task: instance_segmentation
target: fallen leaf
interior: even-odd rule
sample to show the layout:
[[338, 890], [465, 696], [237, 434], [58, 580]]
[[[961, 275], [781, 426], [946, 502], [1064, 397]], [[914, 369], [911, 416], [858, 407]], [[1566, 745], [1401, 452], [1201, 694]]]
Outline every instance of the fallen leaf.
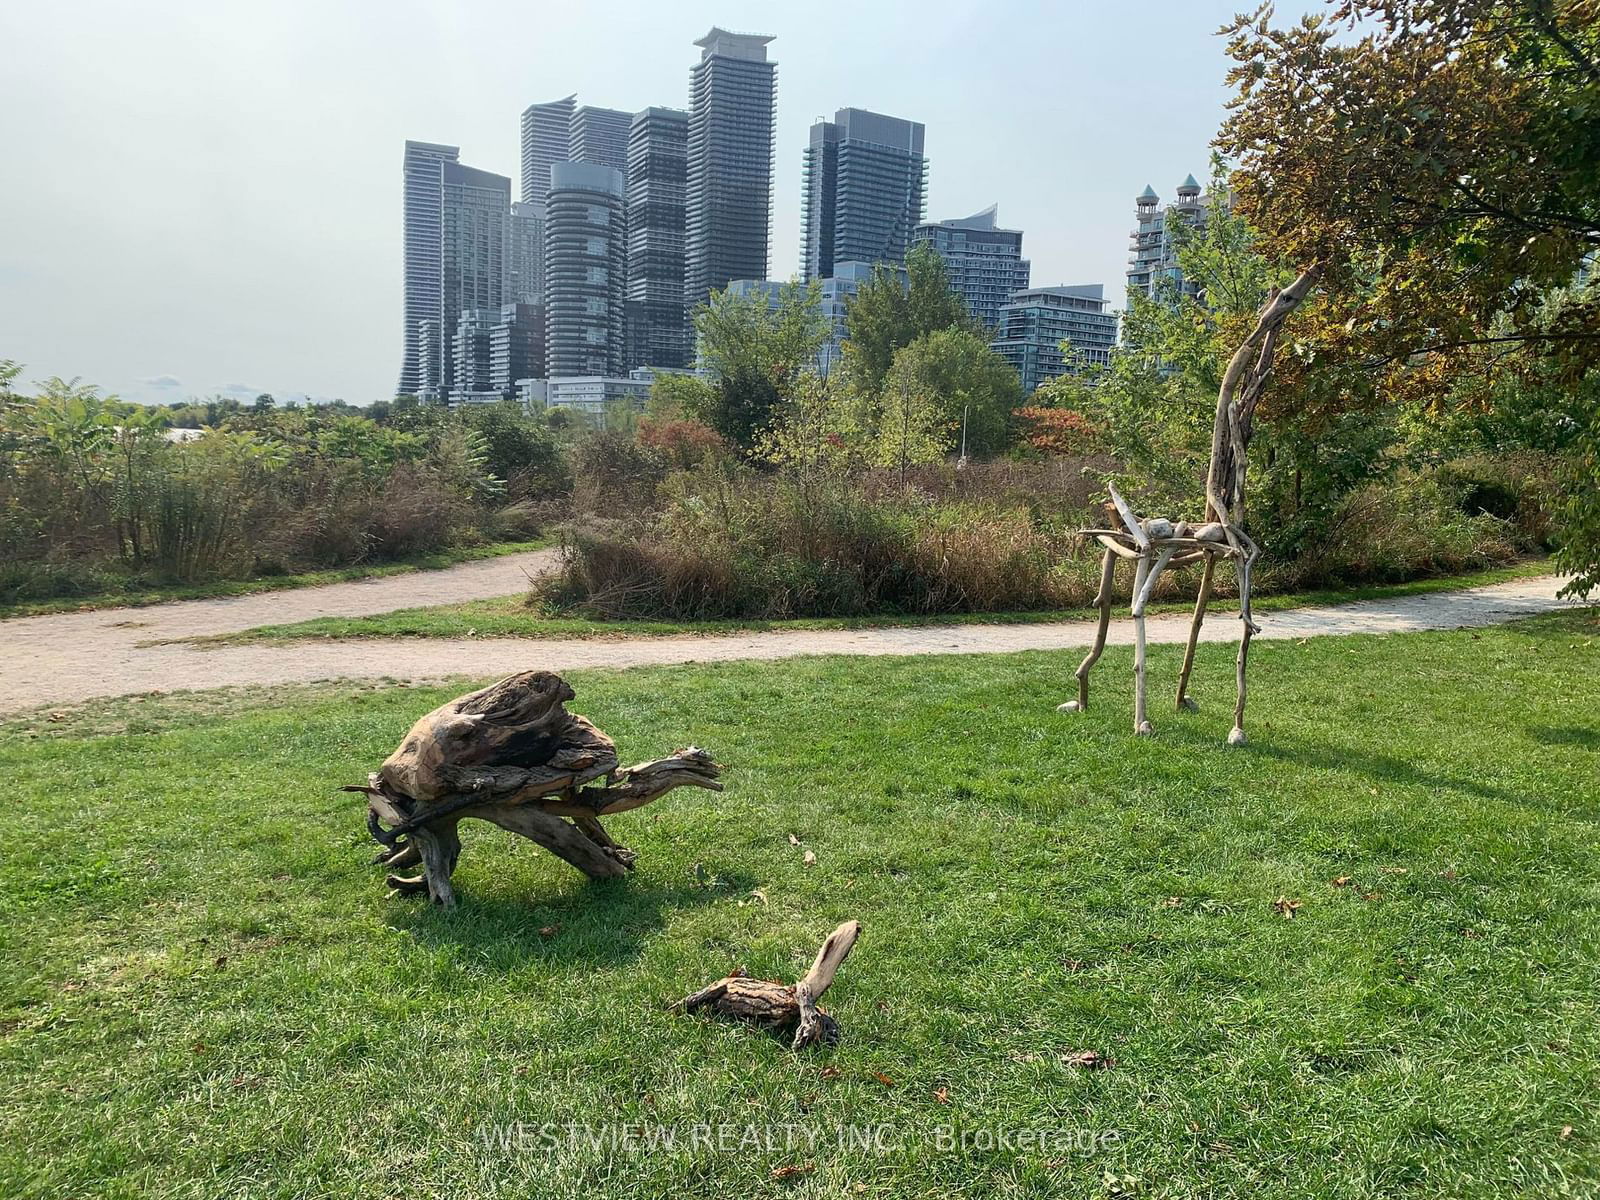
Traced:
[[799, 847], [800, 841], [796, 835], [791, 832], [788, 836], [788, 840], [791, 846]]
[[1565, 1125], [1560, 1129], [1559, 1138], [1562, 1140], [1567, 1140], [1571, 1138], [1573, 1131], [1573, 1126], [1569, 1125]]
[[886, 1087], [892, 1087], [896, 1086], [893, 1080], [884, 1073], [874, 1071], [872, 1073], [874, 1078]]
[[752, 902], [758, 903], [765, 906], [768, 902], [768, 898], [764, 889], [756, 888], [749, 893]]
[[1332, 881], [1332, 886], [1341, 888], [1349, 886], [1353, 882], [1352, 877], [1347, 875], [1343, 875], [1336, 878]]
[[781, 1166], [773, 1168], [771, 1172], [771, 1178], [780, 1180], [791, 1178], [814, 1171], [815, 1165], [812, 1161], [797, 1165], [795, 1164]]
[[812, 866], [816, 864], [817, 858], [814, 852], [810, 850], [806, 850], [803, 857], [803, 864], [806, 866]]
[[1293, 919], [1303, 902], [1296, 900], [1291, 900], [1284, 896], [1280, 896], [1273, 903], [1273, 910], [1287, 919]]
[[943, 1104], [950, 1104], [948, 1087], [940, 1087], [934, 1090], [934, 1096], [938, 1103]]
[[1081, 1050], [1063, 1053], [1060, 1057], [1063, 1064], [1071, 1068], [1090, 1070], [1110, 1068], [1115, 1065], [1115, 1059], [1096, 1050]]
[[1182, 897], [1176, 896], [1172, 896], [1163, 901], [1163, 907], [1171, 909], [1178, 909], [1182, 907], [1184, 902]]
[[539, 936], [547, 939], [553, 937], [560, 932], [562, 927], [560, 923], [544, 926], [539, 929]]
[[823, 1079], [831, 1079], [839, 1077], [841, 1073], [841, 1068], [832, 1065], [822, 1068], [820, 1074]]
[[49, 712], [48, 718], [49, 722], [58, 723], [67, 719], [68, 714], [64, 711], [57, 711]]
[[1380, 867], [1379, 872], [1383, 874], [1394, 875], [1403, 875], [1408, 873], [1408, 869], [1403, 867], [1393, 866], [1387, 867]]

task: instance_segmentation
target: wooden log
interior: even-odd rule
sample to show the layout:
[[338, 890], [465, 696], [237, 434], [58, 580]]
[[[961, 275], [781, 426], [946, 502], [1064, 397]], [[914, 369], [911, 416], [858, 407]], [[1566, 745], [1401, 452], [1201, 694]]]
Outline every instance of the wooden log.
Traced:
[[450, 879], [462, 849], [456, 827], [463, 818], [480, 818], [527, 837], [594, 879], [616, 878], [631, 869], [637, 856], [611, 838], [598, 817], [641, 807], [682, 786], [721, 791], [720, 768], [706, 751], [690, 746], [668, 757], [618, 769], [613, 741], [586, 719], [563, 708], [574, 693], [558, 675], [535, 671], [520, 673], [440, 706], [414, 724], [397, 750], [363, 786], [343, 788], [368, 796], [368, 829], [384, 849], [374, 861], [393, 868], [420, 863], [424, 871], [416, 877], [389, 876], [390, 885], [402, 893], [427, 893], [435, 903], [448, 908], [456, 901]]
[[[1135, 631], [1134, 664], [1134, 733], [1139, 736], [1149, 736], [1153, 734], [1153, 729], [1147, 718], [1146, 701], [1146, 627], [1143, 609], [1139, 607], [1132, 613]], [[1137, 567], [1133, 590], [1135, 597], [1142, 593], [1150, 564], [1149, 556], [1141, 556]]]
[[674, 1007], [689, 1014], [705, 1010], [717, 1016], [751, 1023], [784, 1037], [793, 1031], [791, 1046], [796, 1050], [821, 1042], [833, 1045], [839, 1038], [837, 1023], [817, 1005], [823, 995], [832, 984], [840, 966], [851, 951], [860, 933], [860, 921], [850, 920], [837, 927], [823, 943], [808, 973], [792, 986], [773, 981], [754, 980], [741, 973], [730, 975], [682, 999]]

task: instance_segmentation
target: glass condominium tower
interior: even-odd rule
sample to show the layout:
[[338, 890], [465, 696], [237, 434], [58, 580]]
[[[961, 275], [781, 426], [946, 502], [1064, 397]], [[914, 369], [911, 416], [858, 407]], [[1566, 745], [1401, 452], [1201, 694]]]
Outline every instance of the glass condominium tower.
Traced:
[[559, 100], [531, 105], [521, 114], [521, 199], [523, 203], [542, 202], [549, 190], [551, 164], [568, 160], [576, 96], [570, 95]]
[[1014, 293], [1028, 289], [1030, 281], [1030, 262], [1022, 256], [1022, 232], [997, 227], [997, 206], [993, 205], [969, 217], [920, 224], [913, 233], [913, 245], [928, 245], [943, 257], [951, 285], [963, 298], [970, 314], [992, 329], [1000, 326], [1002, 310]]
[[768, 36], [738, 34], [715, 28], [694, 44], [702, 49], [702, 59], [692, 67], [687, 142], [685, 231], [686, 249], [685, 303], [691, 309], [735, 279], [765, 279], [767, 272], [771, 214], [775, 104], [776, 63], [767, 60]]
[[582, 105], [574, 110], [571, 121], [567, 157], [568, 161], [583, 162], [610, 167], [626, 173], [627, 169], [629, 130], [632, 117], [630, 113]]
[[545, 217], [545, 276], [546, 364], [550, 376], [621, 375], [624, 327], [623, 307], [626, 260], [623, 175], [616, 169], [595, 164], [563, 162], [554, 164]]
[[436, 382], [445, 389], [455, 382], [455, 356], [452, 335], [463, 310], [500, 307], [510, 271], [510, 179], [460, 164], [458, 147], [406, 141], [404, 167], [403, 359], [396, 394], [418, 394], [423, 388], [422, 355], [423, 322], [435, 322], [441, 337], [429, 348], [439, 361]]
[[916, 227], [923, 221], [927, 173], [923, 124], [846, 107], [837, 111], [833, 122], [819, 121], [812, 126], [804, 160], [802, 220], [803, 232], [802, 276], [805, 280], [833, 277], [836, 262], [902, 263]]
[[678, 368], [688, 365], [691, 341], [685, 304], [685, 188], [688, 128], [687, 113], [670, 108], [650, 107], [632, 117], [628, 151], [627, 196], [628, 279], [627, 283], [628, 367], [646, 366]]

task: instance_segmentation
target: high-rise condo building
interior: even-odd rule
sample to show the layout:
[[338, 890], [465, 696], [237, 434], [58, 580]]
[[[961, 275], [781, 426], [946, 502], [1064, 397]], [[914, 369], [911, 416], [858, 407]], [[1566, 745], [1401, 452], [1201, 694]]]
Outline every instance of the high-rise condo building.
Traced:
[[563, 162], [552, 165], [552, 186], [547, 200], [545, 250], [546, 364], [550, 376], [615, 376], [622, 372], [624, 327], [623, 306], [626, 261], [623, 176], [617, 169], [592, 164]]
[[510, 233], [511, 237], [510, 272], [508, 303], [542, 304], [543, 273], [544, 202], [512, 202], [511, 207]]
[[767, 60], [768, 36], [737, 34], [715, 28], [694, 44], [702, 49], [702, 59], [692, 67], [687, 145], [686, 190], [686, 303], [692, 308], [732, 280], [766, 278], [771, 214], [776, 63]]
[[832, 277], [837, 262], [902, 263], [914, 230], [923, 221], [927, 171], [923, 124], [852, 108], [838, 109], [833, 120], [813, 123], [804, 159], [802, 220], [803, 234], [802, 275], [805, 279]]
[[422, 390], [421, 341], [423, 321], [437, 321], [438, 388], [447, 392], [454, 384], [454, 332], [461, 313], [466, 309], [497, 308], [502, 304], [509, 271], [510, 179], [460, 164], [458, 147], [407, 141], [404, 163], [404, 349], [397, 394], [418, 394]]
[[683, 367], [689, 362], [691, 343], [684, 289], [685, 247], [685, 189], [688, 125], [686, 112], [652, 106], [633, 116], [630, 129], [627, 180], [627, 366]]
[[[1025, 395], [1033, 392], [1041, 383], [1065, 373], [1079, 373], [1085, 364], [1107, 365], [1117, 339], [1118, 315], [1107, 311], [1103, 284], [1037, 288], [1014, 294], [1002, 310], [998, 335], [990, 347], [1019, 371]], [[1064, 353], [1060, 344], [1067, 341], [1069, 349]]]
[[575, 94], [558, 100], [529, 106], [521, 115], [521, 198], [523, 202], [543, 202], [549, 189], [551, 164], [569, 159], [570, 131], [575, 107]]
[[489, 387], [505, 399], [517, 395], [520, 380], [544, 377], [545, 314], [542, 306], [517, 303], [502, 306], [498, 320], [490, 331], [490, 350]]
[[632, 116], [627, 112], [582, 105], [572, 113], [566, 158], [571, 161], [611, 167], [627, 174], [629, 129]]
[[1161, 279], [1169, 279], [1182, 294], [1197, 295], [1198, 285], [1184, 280], [1177, 258], [1177, 229], [1181, 224], [1195, 229], [1203, 224], [1205, 208], [1199, 184], [1191, 173], [1178, 188], [1176, 202], [1163, 208], [1157, 193], [1150, 185], [1136, 199], [1136, 229], [1131, 233], [1129, 266], [1126, 273], [1129, 308], [1135, 291], [1152, 298]]
[[920, 224], [913, 233], [913, 246], [929, 245], [943, 257], [951, 285], [965, 300], [969, 314], [992, 329], [998, 327], [1002, 308], [1014, 293], [1029, 288], [1031, 263], [1022, 257], [1022, 231], [997, 228], [997, 205], [965, 218]]
[[500, 317], [500, 309], [468, 309], [461, 312], [455, 326], [453, 347], [454, 379], [448, 397], [452, 404], [480, 402], [489, 398], [492, 391], [491, 370], [491, 346], [492, 332]]

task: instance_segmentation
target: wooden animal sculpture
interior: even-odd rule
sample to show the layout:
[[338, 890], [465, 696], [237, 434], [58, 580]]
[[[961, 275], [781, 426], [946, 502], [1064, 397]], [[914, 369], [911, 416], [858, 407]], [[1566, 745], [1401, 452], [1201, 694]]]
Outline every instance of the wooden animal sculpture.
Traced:
[[388, 876], [389, 885], [401, 893], [427, 893], [436, 904], [450, 908], [456, 899], [450, 882], [461, 848], [456, 826], [465, 818], [481, 818], [532, 840], [593, 878], [617, 877], [633, 867], [636, 855], [612, 840], [598, 818], [643, 806], [681, 785], [721, 791], [720, 768], [705, 751], [690, 746], [669, 757], [619, 769], [613, 741], [583, 717], [567, 712], [563, 704], [575, 695], [562, 678], [550, 672], [528, 670], [453, 700], [420, 718], [367, 784], [342, 789], [368, 795], [368, 830], [384, 848], [374, 861], [395, 869], [420, 863], [424, 872], [417, 877]]
[[1192, 710], [1196, 707], [1186, 690], [1219, 559], [1233, 559], [1238, 569], [1242, 631], [1236, 663], [1236, 703], [1229, 745], [1245, 743], [1246, 671], [1250, 639], [1260, 631], [1251, 616], [1251, 572], [1260, 551], [1244, 531], [1244, 507], [1247, 455], [1255, 410], [1269, 378], [1282, 325], [1313, 287], [1319, 269], [1312, 266], [1282, 291], [1273, 289], [1261, 309], [1254, 329], [1233, 354], [1219, 390], [1206, 488], [1206, 519], [1193, 524], [1151, 517], [1141, 521], [1113, 486], [1109, 491], [1124, 528], [1083, 530], [1105, 547], [1097, 601], [1099, 618], [1095, 642], [1076, 672], [1078, 697], [1057, 707], [1060, 712], [1086, 712], [1088, 705], [1088, 674], [1103, 652], [1109, 624], [1112, 586], [1118, 558], [1135, 562], [1131, 609], [1135, 630], [1134, 681], [1134, 730], [1146, 737], [1154, 732], [1146, 714], [1146, 636], [1144, 612], [1161, 571], [1202, 562], [1203, 571], [1177, 687], [1177, 711]]

